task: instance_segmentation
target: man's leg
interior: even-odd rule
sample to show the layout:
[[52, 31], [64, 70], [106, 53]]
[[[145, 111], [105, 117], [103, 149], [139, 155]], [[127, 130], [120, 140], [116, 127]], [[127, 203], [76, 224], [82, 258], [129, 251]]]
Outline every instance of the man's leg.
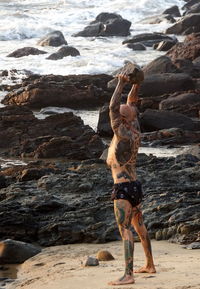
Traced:
[[146, 259], [146, 264], [138, 270], [133, 271], [136, 273], [156, 273], [156, 271], [153, 260], [151, 245], [150, 239], [147, 231], [146, 227], [143, 222], [143, 218], [141, 209], [138, 207], [133, 208], [133, 214], [131, 222], [141, 241], [144, 251]]
[[133, 235], [130, 229], [131, 225], [131, 221], [133, 212], [131, 204], [126, 200], [120, 200], [122, 199], [118, 200], [114, 200], [114, 207], [115, 215], [119, 229], [123, 242], [124, 247], [125, 267], [125, 272], [123, 276], [119, 279], [115, 281], [110, 282], [109, 285], [119, 285], [130, 284], [134, 283], [133, 272], [133, 258], [134, 244]]

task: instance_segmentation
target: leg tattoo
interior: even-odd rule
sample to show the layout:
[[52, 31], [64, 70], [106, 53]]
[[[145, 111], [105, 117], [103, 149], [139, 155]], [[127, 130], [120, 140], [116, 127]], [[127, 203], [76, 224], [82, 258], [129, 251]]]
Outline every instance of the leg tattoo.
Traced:
[[134, 283], [133, 274], [133, 258], [134, 244], [133, 235], [130, 229], [132, 216], [132, 207], [130, 203], [128, 201], [124, 200], [115, 200], [114, 202], [114, 206], [115, 214], [120, 233], [123, 241], [124, 249], [125, 267], [125, 271], [124, 276], [117, 280], [109, 283], [111, 285], [117, 285], [130, 284]]

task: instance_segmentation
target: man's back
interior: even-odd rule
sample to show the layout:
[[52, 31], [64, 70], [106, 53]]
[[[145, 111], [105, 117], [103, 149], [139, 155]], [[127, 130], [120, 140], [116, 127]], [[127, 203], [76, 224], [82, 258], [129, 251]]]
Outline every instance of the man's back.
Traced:
[[118, 128], [115, 129], [113, 138], [109, 148], [108, 153], [107, 163], [111, 168], [113, 179], [115, 184], [117, 183], [135, 181], [136, 179], [136, 170], [135, 168], [137, 155], [140, 143], [140, 132], [138, 128], [135, 124], [137, 120], [129, 125], [122, 120], [119, 124]]

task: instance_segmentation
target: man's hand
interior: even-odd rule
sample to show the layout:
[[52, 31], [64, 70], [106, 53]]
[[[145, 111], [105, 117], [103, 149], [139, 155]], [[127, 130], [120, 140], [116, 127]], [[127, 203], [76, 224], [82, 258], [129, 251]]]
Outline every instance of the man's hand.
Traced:
[[129, 80], [129, 76], [128, 76], [124, 73], [119, 74], [117, 76], [118, 80], [118, 84], [124, 85], [129, 82], [130, 78]]

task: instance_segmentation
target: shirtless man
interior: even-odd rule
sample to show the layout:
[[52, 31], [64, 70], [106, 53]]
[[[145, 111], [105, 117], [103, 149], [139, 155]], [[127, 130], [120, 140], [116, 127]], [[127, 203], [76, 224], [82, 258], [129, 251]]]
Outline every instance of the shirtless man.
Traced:
[[143, 222], [143, 218], [140, 206], [142, 199], [142, 190], [141, 185], [136, 176], [136, 159], [140, 142], [140, 131], [137, 116], [137, 111], [135, 105], [138, 100], [138, 91], [140, 84], [133, 84], [132, 88], [128, 95], [127, 102], [128, 103], [120, 105], [121, 95], [124, 85], [131, 80], [125, 73], [118, 75], [118, 83], [111, 99], [109, 108], [110, 112], [111, 126], [114, 134], [108, 153], [107, 164], [111, 169], [114, 182], [114, 189], [112, 193], [112, 198], [114, 201], [114, 210], [116, 219], [123, 242], [124, 247], [125, 267], [125, 273], [120, 279], [110, 282], [109, 285], [121, 285], [134, 283], [133, 270], [133, 264], [134, 242], [133, 235], [130, 229], [132, 225], [139, 236], [143, 247], [146, 259], [146, 264], [134, 273], [156, 273], [152, 255], [151, 245], [147, 230]]

